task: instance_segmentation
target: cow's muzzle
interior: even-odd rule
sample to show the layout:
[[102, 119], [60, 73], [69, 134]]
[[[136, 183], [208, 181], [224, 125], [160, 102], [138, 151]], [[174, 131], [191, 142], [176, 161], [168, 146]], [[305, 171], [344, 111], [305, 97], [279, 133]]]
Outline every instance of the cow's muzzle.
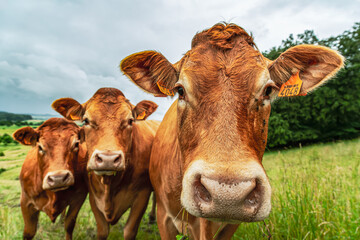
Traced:
[[258, 163], [242, 168], [236, 169], [235, 165], [230, 172], [228, 168], [213, 169], [207, 165], [204, 161], [198, 160], [192, 164], [184, 174], [183, 183], [183, 189], [181, 195], [181, 203], [189, 213], [195, 216], [220, 221], [232, 223], [260, 221], [264, 219], [269, 215], [271, 208], [271, 188], [267, 177], [263, 169]]
[[95, 150], [92, 155], [88, 163], [87, 168], [88, 171], [93, 171], [98, 175], [115, 175], [117, 171], [118, 172], [122, 172], [125, 168], [125, 157], [123, 151], [103, 151]]
[[57, 191], [64, 190], [68, 188], [74, 184], [74, 177], [72, 173], [68, 170], [58, 170], [56, 171], [48, 172], [44, 178], [43, 180], [43, 184], [42, 186], [44, 190], [50, 190], [55, 192]]

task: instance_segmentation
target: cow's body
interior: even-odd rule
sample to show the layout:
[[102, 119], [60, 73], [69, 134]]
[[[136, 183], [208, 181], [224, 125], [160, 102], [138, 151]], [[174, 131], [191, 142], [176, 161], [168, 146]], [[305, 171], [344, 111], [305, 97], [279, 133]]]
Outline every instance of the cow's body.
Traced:
[[217, 232], [216, 239], [230, 239], [240, 222], [261, 221], [269, 215], [271, 208], [271, 188], [261, 161], [266, 147], [268, 121], [270, 113], [270, 101], [275, 98], [281, 86], [293, 75], [300, 76], [303, 82], [299, 92], [303, 95], [319, 86], [336, 73], [343, 65], [343, 59], [337, 52], [324, 47], [305, 45], [293, 47], [285, 52], [275, 61], [267, 60], [257, 49], [252, 38], [241, 28], [233, 24], [217, 24], [195, 35], [192, 42], [192, 47], [178, 63], [172, 64], [158, 52], [148, 51], [133, 54], [124, 59], [120, 65], [122, 71], [140, 88], [157, 96], [171, 95], [175, 92], [179, 93], [179, 98], [166, 113], [155, 138], [150, 161], [150, 178], [156, 194], [157, 206], [157, 222], [162, 239], [174, 239], [179, 232], [188, 235], [193, 239], [212, 239]]
[[[46, 213], [53, 223], [56, 219], [69, 205], [65, 220], [66, 239], [71, 239], [77, 215], [86, 197], [88, 192], [86, 184], [86, 166], [87, 160], [85, 144], [78, 144], [76, 151], [68, 162], [62, 161], [63, 166], [52, 166], [52, 163], [44, 163], [39, 160], [39, 150], [36, 145], [29, 151], [23, 164], [20, 175], [20, 181], [22, 190], [21, 197], [21, 207], [25, 224], [24, 235], [24, 239], [30, 239], [35, 235], [36, 231], [39, 213], [41, 211]], [[52, 155], [44, 161], [51, 161], [57, 158], [66, 158], [71, 149], [66, 149], [67, 145], [71, 145], [70, 138], [76, 139], [79, 128], [73, 123], [63, 119], [50, 119], [40, 126], [38, 131], [40, 140], [42, 144], [46, 144], [47, 149], [45, 154]], [[49, 177], [49, 170], [59, 172], [60, 169], [68, 169], [73, 176], [74, 180], [72, 184], [65, 187], [65, 190], [55, 189], [44, 190], [44, 178]], [[59, 144], [63, 147], [61, 150]]]
[[135, 121], [140, 117], [145, 120], [158, 106], [150, 101], [143, 101], [134, 107], [125, 97], [121, 91], [111, 88], [102, 88], [97, 91], [91, 99], [82, 105], [75, 100], [67, 98], [58, 100], [53, 103], [53, 108], [66, 117], [73, 120], [82, 119], [85, 124], [84, 129], [89, 158], [87, 169], [89, 173], [89, 195], [90, 203], [96, 219], [99, 239], [106, 239], [109, 233], [109, 225], [117, 223], [126, 210], [131, 209], [128, 220], [124, 227], [124, 239], [135, 239], [141, 219], [146, 209], [152, 188], [149, 178], [149, 159], [154, 138], [160, 122], [156, 121]]

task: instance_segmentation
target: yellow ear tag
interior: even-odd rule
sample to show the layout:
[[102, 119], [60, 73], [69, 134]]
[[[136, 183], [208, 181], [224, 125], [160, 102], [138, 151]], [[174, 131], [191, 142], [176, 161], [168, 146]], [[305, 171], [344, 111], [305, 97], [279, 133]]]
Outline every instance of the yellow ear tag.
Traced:
[[71, 112], [70, 115], [69, 115], [71, 119], [71, 120], [76, 121], [81, 119], [77, 116], [75, 114], [74, 116]]
[[281, 86], [278, 96], [281, 97], [288, 97], [295, 96], [299, 95], [301, 89], [302, 83], [302, 81], [299, 76], [299, 72], [297, 73], [292, 75], [288, 81]]
[[160, 91], [165, 94], [169, 96], [174, 96], [174, 91], [168, 89], [163, 85], [159, 82], [161, 81], [157, 81], [157, 85], [158, 85]]
[[73, 121], [80, 120], [78, 118], [70, 114], [70, 115], [71, 120], [75, 120]]
[[136, 119], [139, 120], [145, 119], [144, 118], [146, 114], [146, 113], [144, 110], [142, 113], [138, 115]]
[[25, 138], [24, 138], [23, 142], [24, 140], [24, 144], [29, 145], [33, 144], [31, 143], [31, 139]]

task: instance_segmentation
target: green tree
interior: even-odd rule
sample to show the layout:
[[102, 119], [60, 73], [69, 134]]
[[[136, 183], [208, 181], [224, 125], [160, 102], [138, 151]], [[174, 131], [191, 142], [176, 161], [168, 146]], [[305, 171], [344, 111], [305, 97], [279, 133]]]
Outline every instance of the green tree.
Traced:
[[269, 132], [268, 147], [272, 148], [287, 145], [294, 145], [300, 143], [306, 143], [356, 137], [360, 135], [360, 99], [358, 95], [360, 92], [360, 23], [356, 23], [351, 31], [346, 31], [341, 35], [322, 40], [318, 39], [313, 31], [308, 30], [301, 34], [297, 35], [296, 39], [291, 35], [278, 47], [274, 47], [263, 54], [270, 59], [275, 59], [284, 51], [293, 46], [300, 44], [315, 44], [327, 46], [337, 50], [347, 59], [345, 68], [339, 72], [335, 79], [331, 80], [324, 86], [305, 97], [299, 97], [284, 99], [279, 99], [273, 106], [269, 126]]
[[13, 139], [9, 134], [6, 133], [4, 134], [0, 137], [0, 143], [2, 143], [6, 146], [12, 143], [18, 144], [19, 143], [14, 140]]

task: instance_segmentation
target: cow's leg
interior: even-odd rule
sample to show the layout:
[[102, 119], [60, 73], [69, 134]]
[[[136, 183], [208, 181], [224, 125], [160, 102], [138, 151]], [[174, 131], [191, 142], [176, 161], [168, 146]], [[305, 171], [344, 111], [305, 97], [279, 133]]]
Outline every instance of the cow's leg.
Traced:
[[226, 225], [219, 233], [216, 237], [215, 239], [219, 240], [223, 240], [231, 239], [232, 237], [236, 231], [239, 225], [237, 224], [226, 224]]
[[66, 215], [66, 207], [62, 212], [60, 218], [59, 222], [60, 220], [60, 223], [64, 223]]
[[65, 218], [65, 223], [66, 239], [68, 240], [72, 239], [72, 236], [76, 221], [77, 216], [86, 198], [86, 194], [79, 199], [74, 200], [70, 205]]
[[213, 233], [213, 226], [212, 222], [206, 219], [202, 218], [200, 218], [200, 232], [196, 234], [198, 234], [200, 235], [199, 238], [201, 240], [208, 240], [213, 239], [213, 235], [215, 235], [215, 233]]
[[28, 203], [28, 201], [22, 197], [21, 202], [21, 209], [24, 222], [23, 240], [24, 239], [32, 239], [35, 235], [37, 230], [37, 226], [39, 215], [39, 211], [35, 209], [33, 205]]
[[167, 215], [166, 210], [159, 198], [157, 196], [157, 205], [156, 203], [157, 211], [157, 221], [158, 227], [160, 234], [162, 240], [171, 240], [176, 239], [176, 236], [178, 233], [177, 229], [173, 222], [171, 218]]
[[214, 239], [221, 240], [230, 240], [233, 235], [236, 231], [239, 225], [235, 224], [228, 224], [216, 222], [213, 222], [203, 218], [200, 218], [200, 240], [210, 240]]
[[96, 205], [95, 200], [91, 194], [90, 193], [89, 198], [91, 208], [95, 217], [96, 222], [97, 226], [97, 237], [99, 240], [103, 240], [107, 239], [109, 232], [109, 224], [106, 220], [102, 212], [98, 209]]
[[149, 222], [150, 224], [154, 224], [156, 220], [156, 199], [155, 194], [153, 191], [152, 198], [152, 206], [151, 211], [149, 215]]
[[151, 192], [149, 189], [146, 189], [140, 192], [139, 192], [134, 203], [131, 208], [129, 216], [124, 228], [124, 239], [126, 240], [130, 240], [135, 239], [142, 217], [144, 214], [146, 210]]

